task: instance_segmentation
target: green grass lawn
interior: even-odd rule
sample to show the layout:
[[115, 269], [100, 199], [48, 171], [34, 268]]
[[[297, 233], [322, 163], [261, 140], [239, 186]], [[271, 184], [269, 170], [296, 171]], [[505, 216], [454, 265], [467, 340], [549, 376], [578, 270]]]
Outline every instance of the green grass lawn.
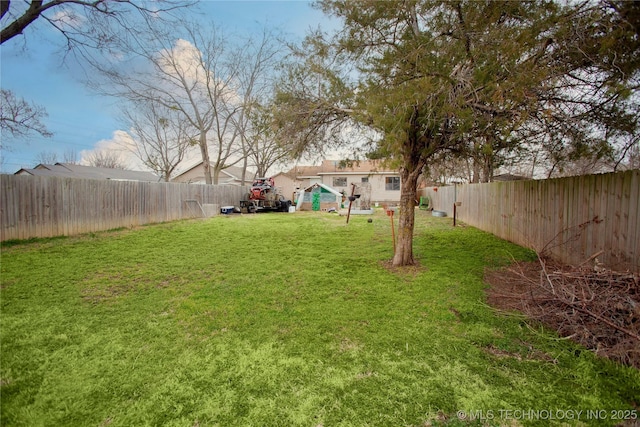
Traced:
[[[513, 259], [533, 259], [533, 253], [470, 227], [451, 227], [451, 219], [432, 217], [419, 210], [416, 220], [415, 250], [422, 267], [390, 272], [384, 265], [392, 256], [389, 218], [379, 211], [370, 224], [365, 216], [353, 216], [347, 226], [344, 217], [323, 213], [269, 214], [220, 216], [207, 220], [178, 222], [82, 236], [3, 245], [1, 264], [0, 370], [2, 426], [419, 426], [442, 423], [449, 425], [549, 425], [548, 417], [568, 419], [550, 421], [592, 424], [597, 410], [603, 425], [616, 425], [614, 410], [627, 410], [629, 419], [640, 402], [640, 372], [600, 359], [519, 316], [496, 313], [484, 301], [483, 269], [505, 265]], [[468, 418], [460, 422], [458, 411], [466, 411]]]

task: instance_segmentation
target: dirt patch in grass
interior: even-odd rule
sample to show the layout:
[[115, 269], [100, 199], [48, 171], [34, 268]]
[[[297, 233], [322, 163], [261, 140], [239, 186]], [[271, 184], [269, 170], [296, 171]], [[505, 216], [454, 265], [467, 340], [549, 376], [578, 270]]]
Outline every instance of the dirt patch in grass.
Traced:
[[132, 266], [116, 270], [111, 269], [102, 271], [94, 272], [83, 280], [83, 287], [81, 294], [83, 301], [93, 304], [101, 303], [109, 301], [113, 301], [119, 297], [128, 295], [148, 286], [146, 277], [139, 271], [141, 266]]
[[393, 259], [388, 259], [390, 260], [380, 261], [380, 265], [390, 272], [397, 275], [407, 278], [415, 278], [419, 274], [428, 270], [426, 267], [422, 266], [418, 260], [415, 260], [414, 265], [404, 266], [393, 266]]
[[133, 285], [127, 284], [117, 284], [101, 288], [92, 287], [84, 289], [81, 294], [83, 301], [92, 304], [97, 304], [113, 300], [119, 296], [128, 294], [134, 289]]
[[492, 307], [506, 311], [518, 311], [537, 321], [593, 351], [598, 355], [640, 369], [640, 276], [636, 274], [616, 272], [596, 266], [571, 267], [555, 263], [548, 259], [534, 262], [519, 262], [507, 268], [488, 271], [484, 277], [490, 287], [487, 292], [487, 300]]

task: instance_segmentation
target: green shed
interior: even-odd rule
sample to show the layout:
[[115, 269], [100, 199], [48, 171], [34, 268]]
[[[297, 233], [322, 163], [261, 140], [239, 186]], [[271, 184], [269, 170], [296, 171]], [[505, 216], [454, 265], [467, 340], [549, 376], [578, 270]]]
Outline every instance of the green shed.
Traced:
[[325, 184], [320, 183], [316, 183], [300, 191], [298, 197], [297, 206], [297, 210], [312, 210], [314, 211], [327, 210], [331, 208], [340, 209], [342, 201], [343, 194]]

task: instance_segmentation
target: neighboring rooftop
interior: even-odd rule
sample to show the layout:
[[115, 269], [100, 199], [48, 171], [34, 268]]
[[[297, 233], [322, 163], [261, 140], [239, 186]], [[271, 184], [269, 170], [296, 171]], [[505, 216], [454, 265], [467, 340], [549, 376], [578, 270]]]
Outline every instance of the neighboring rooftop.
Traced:
[[[201, 160], [178, 175], [172, 178], [172, 181], [177, 182], [205, 182], [204, 173], [203, 162]], [[242, 182], [242, 168], [237, 166], [228, 166], [221, 170], [218, 179], [218, 184], [223, 184], [240, 185]], [[251, 169], [247, 169], [245, 173], [245, 183], [251, 183], [256, 175], [255, 171]], [[212, 172], [213, 174], [213, 165], [211, 165]]]
[[387, 167], [385, 167], [381, 161], [369, 160], [354, 161], [347, 164], [343, 162], [334, 160], [323, 160], [320, 166], [296, 166], [284, 174], [293, 177], [304, 178], [330, 174], [356, 173], [360, 174], [365, 173], [397, 173], [397, 171], [393, 171]]
[[528, 180], [532, 179], [524, 176], [506, 173], [504, 174], [494, 175], [492, 179], [493, 182], [500, 181], [512, 181], [524, 180]]
[[127, 181], [136, 181], [157, 182], [161, 179], [156, 175], [150, 172], [125, 170], [121, 169], [107, 168], [88, 166], [66, 163], [56, 163], [54, 164], [40, 164], [32, 169], [22, 168], [14, 174], [19, 175], [44, 176], [53, 176], [74, 178], [118, 180]]

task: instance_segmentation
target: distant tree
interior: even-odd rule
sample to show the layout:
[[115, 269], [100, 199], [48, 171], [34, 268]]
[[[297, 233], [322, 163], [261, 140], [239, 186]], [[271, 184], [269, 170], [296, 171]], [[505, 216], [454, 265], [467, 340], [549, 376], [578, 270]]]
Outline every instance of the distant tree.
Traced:
[[[257, 104], [265, 84], [263, 75], [273, 62], [279, 51], [272, 34], [265, 32], [260, 39], [239, 41], [228, 39], [220, 28], [213, 25], [207, 27], [185, 22], [179, 28], [155, 28], [149, 37], [135, 44], [122, 47], [133, 61], [140, 63], [140, 67], [122, 67], [121, 61], [94, 64], [100, 75], [107, 79], [107, 85], [94, 80], [94, 88], [101, 93], [119, 97], [131, 102], [152, 102], [180, 112], [197, 132], [195, 139], [200, 150], [206, 184], [217, 184], [220, 171], [241, 161], [245, 155], [251, 109]], [[177, 38], [176, 33], [181, 33], [182, 38]]]
[[128, 165], [121, 159], [119, 153], [116, 151], [111, 151], [103, 150], [101, 151], [93, 152], [83, 160], [90, 166], [106, 168], [117, 169], [128, 169]]
[[[36, 164], [54, 164], [59, 162], [58, 154], [53, 151], [40, 151], [36, 156], [35, 160]], [[77, 152], [72, 148], [70, 149], [66, 149], [63, 154], [62, 163], [73, 164], [77, 164]]]
[[275, 74], [282, 61], [284, 47], [277, 39], [273, 32], [264, 30], [260, 37], [250, 38], [239, 45], [237, 56], [241, 56], [237, 78], [238, 83], [235, 88], [240, 101], [241, 107], [233, 117], [234, 126], [239, 133], [241, 150], [242, 182], [245, 183], [247, 166], [251, 163], [258, 168], [258, 176], [264, 176], [269, 168], [277, 161], [274, 148], [273, 140], [267, 141], [269, 131], [268, 127], [270, 123], [264, 120], [265, 105], [271, 102], [273, 94]]
[[210, 138], [219, 143], [216, 164], [234, 154], [235, 146], [228, 141], [237, 139], [238, 135], [232, 128], [232, 116], [239, 109], [233, 88], [237, 74], [238, 56], [234, 57], [228, 50], [228, 44], [221, 30], [213, 26], [206, 30], [184, 22], [184, 32], [189, 40], [176, 37], [172, 29], [152, 28], [149, 36], [137, 44], [122, 46], [128, 55], [143, 64], [140, 68], [122, 67], [120, 62], [95, 64], [96, 68], [108, 83], [93, 81], [94, 88], [101, 93], [125, 99], [133, 103], [149, 102], [158, 104], [181, 113], [197, 133], [195, 139], [201, 155], [206, 184], [217, 183], [217, 172], [211, 170], [212, 158], [210, 151]]
[[290, 153], [282, 142], [282, 136], [274, 125], [273, 111], [269, 108], [260, 107], [253, 110], [251, 115], [250, 124], [246, 133], [247, 154], [247, 158], [257, 169], [257, 176], [267, 176], [267, 172], [275, 165], [285, 160], [290, 159]]
[[623, 163], [630, 148], [637, 144], [640, 131], [640, 2], [604, 0], [593, 2], [579, 2], [566, 9], [562, 23], [549, 36], [549, 54], [539, 60], [555, 71], [545, 83], [545, 89], [535, 92], [539, 107], [530, 113], [527, 122], [513, 133], [515, 139], [527, 141], [531, 157], [537, 157], [536, 168], [548, 176], [614, 171]]
[[77, 151], [73, 148], [66, 148], [63, 154], [63, 163], [72, 164], [77, 164], [78, 162], [78, 155]]
[[0, 148], [6, 149], [6, 140], [8, 137], [17, 138], [21, 138], [29, 136], [35, 133], [45, 137], [51, 137], [52, 133], [47, 130], [46, 126], [42, 123], [42, 119], [48, 116], [44, 108], [28, 102], [21, 98], [17, 98], [11, 90], [0, 89], [0, 131], [2, 131], [2, 138], [0, 138]]
[[180, 111], [168, 108], [151, 101], [147, 102], [143, 101], [135, 103], [133, 108], [123, 108], [123, 116], [130, 129], [130, 133], [134, 141], [133, 153], [148, 167], [168, 182], [175, 170], [183, 160], [189, 148], [196, 144], [194, 131]]
[[58, 160], [57, 153], [52, 151], [42, 151], [36, 155], [36, 164], [54, 164], [59, 161]]

